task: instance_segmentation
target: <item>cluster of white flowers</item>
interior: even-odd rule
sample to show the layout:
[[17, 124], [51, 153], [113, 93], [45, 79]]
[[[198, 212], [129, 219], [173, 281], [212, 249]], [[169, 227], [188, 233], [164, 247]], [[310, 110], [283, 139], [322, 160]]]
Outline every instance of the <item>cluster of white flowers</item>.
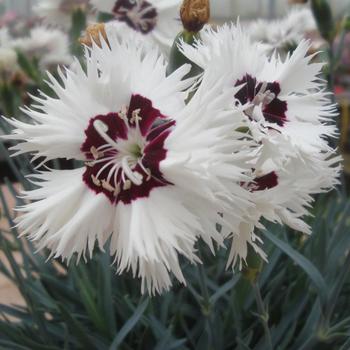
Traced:
[[281, 54], [287, 52], [292, 48], [297, 46], [299, 42], [307, 37], [312, 32], [316, 31], [317, 27], [316, 23], [310, 8], [303, 5], [296, 7], [289, 12], [286, 17], [276, 20], [259, 19], [248, 24], [248, 31], [253, 41], [261, 42], [268, 51], [272, 52], [277, 49]]
[[0, 66], [1, 80], [4, 76], [11, 75], [18, 69], [17, 54], [11, 44], [11, 39], [7, 28], [1, 28], [0, 31]]
[[164, 54], [168, 51], [173, 42], [175, 37], [181, 30], [181, 23], [179, 14], [179, 10], [182, 0], [77, 0], [73, 1], [69, 0], [39, 0], [34, 10], [37, 15], [44, 20], [46, 24], [63, 29], [67, 31], [71, 28], [73, 12], [80, 8], [86, 13], [88, 23], [97, 22], [97, 13], [102, 13], [107, 15], [112, 19], [107, 23], [106, 30], [115, 33], [122, 37], [131, 33], [139, 39], [155, 43], [159, 46]]
[[122, 38], [126, 35], [132, 34], [137, 40], [146, 41], [159, 47], [163, 54], [167, 56], [175, 38], [182, 28], [179, 14], [179, 10], [182, 0], [80, 0], [76, 1], [66, 0], [39, 0], [34, 10], [37, 15], [42, 19], [46, 25], [66, 31], [69, 31], [72, 25], [72, 15], [78, 8], [83, 9], [87, 17], [87, 23], [91, 24], [98, 21], [97, 13], [101, 13], [110, 17], [110, 21], [106, 23], [106, 31], [108, 35], [111, 33]]
[[4, 71], [4, 70], [13, 72], [19, 69], [18, 65], [17, 50], [23, 53], [28, 58], [34, 58], [38, 59], [40, 67], [45, 70], [54, 67], [55, 69], [58, 64], [63, 65], [68, 65], [74, 60], [69, 52], [69, 39], [67, 34], [58, 29], [49, 28], [45, 26], [37, 26], [29, 31], [28, 35], [18, 38], [12, 37], [7, 27], [0, 29], [0, 71]]
[[[186, 78], [191, 65], [183, 65], [171, 74], [167, 74], [167, 61], [157, 46], [150, 45], [150, 41], [164, 44], [157, 30], [160, 12], [169, 6], [178, 6], [179, 1], [152, 0], [146, 1], [106, 1], [105, 11], [111, 10], [133, 30], [120, 33], [118, 25], [107, 30], [108, 41], [85, 49], [86, 70], [76, 63], [74, 70], [58, 70], [61, 84], [50, 74], [49, 85], [58, 97], [42, 96], [36, 99], [36, 106], [22, 110], [30, 118], [28, 123], [14, 119], [9, 121], [15, 130], [6, 139], [20, 141], [12, 148], [14, 155], [28, 153], [43, 163], [58, 158], [82, 160], [82, 167], [74, 170], [44, 170], [32, 176], [32, 181], [39, 188], [23, 193], [29, 203], [17, 209], [23, 214], [18, 218], [19, 229], [42, 248], [50, 248], [52, 256], [70, 260], [73, 255], [85, 258], [91, 256], [96, 244], [103, 249], [107, 241], [119, 273], [129, 270], [142, 280], [142, 292], [153, 294], [168, 290], [172, 284], [171, 273], [182, 283], [186, 284], [178, 258], [183, 256], [193, 263], [201, 263], [197, 253], [199, 239], [205, 242], [214, 253], [217, 246], [224, 246], [227, 240], [232, 243], [227, 265], [243, 267], [249, 244], [266, 260], [261, 238], [255, 228], [262, 228], [261, 219], [282, 223], [302, 232], [311, 233], [303, 219], [311, 204], [313, 194], [333, 189], [340, 169], [338, 157], [326, 140], [337, 133], [332, 122], [337, 113], [319, 76], [322, 66], [307, 56], [308, 42], [302, 41], [292, 55], [283, 60], [277, 56], [269, 56], [263, 46], [254, 42], [239, 26], [225, 25], [214, 30], [208, 26], [202, 30], [195, 46], [183, 43], [179, 50], [204, 70], [200, 77]], [[142, 35], [152, 40], [139, 40]]]
[[[90, 4], [89, 6], [90, 0], [38, 0], [34, 9], [34, 13], [40, 18], [42, 18], [45, 24], [50, 26], [57, 27], [64, 30], [68, 31], [71, 27], [72, 23], [72, 15], [76, 10], [80, 9], [89, 15]], [[93, 16], [89, 16], [88, 20], [93, 19]]]
[[47, 69], [61, 65], [69, 65], [73, 60], [73, 59], [69, 51], [69, 40], [68, 35], [59, 29], [49, 28], [46, 26], [40, 25], [31, 29], [28, 36], [23, 37], [12, 40], [11, 46], [19, 50], [29, 58], [37, 58], [42, 69]]
[[283, 60], [277, 55], [268, 56], [263, 45], [253, 42], [249, 35], [242, 32], [239, 26], [224, 26], [214, 30], [207, 26], [201, 33], [201, 40], [193, 47], [183, 43], [182, 50], [187, 57], [205, 70], [215, 72], [211, 76], [224, 77], [226, 86], [237, 86], [242, 87], [234, 97], [234, 109], [242, 108], [250, 135], [254, 139], [259, 150], [255, 163], [251, 170], [252, 180], [243, 186], [251, 192], [251, 198], [255, 205], [242, 225], [242, 230], [248, 230], [243, 234], [233, 235], [233, 241], [230, 260], [234, 265], [238, 258], [241, 263], [246, 257], [247, 249], [243, 249], [248, 241], [257, 251], [261, 253], [254, 241], [258, 238], [252, 231], [262, 217], [274, 222], [283, 223], [301, 232], [310, 233], [310, 229], [302, 219], [307, 213], [307, 209], [312, 201], [312, 194], [323, 192], [333, 187], [337, 182], [337, 175], [339, 171], [339, 157], [334, 156], [335, 151], [328, 145], [329, 138], [337, 136], [334, 120], [337, 114], [336, 106], [331, 103], [330, 97], [320, 76], [323, 64], [311, 62], [314, 56], [307, 56], [309, 43], [305, 41], [300, 42], [295, 51]]

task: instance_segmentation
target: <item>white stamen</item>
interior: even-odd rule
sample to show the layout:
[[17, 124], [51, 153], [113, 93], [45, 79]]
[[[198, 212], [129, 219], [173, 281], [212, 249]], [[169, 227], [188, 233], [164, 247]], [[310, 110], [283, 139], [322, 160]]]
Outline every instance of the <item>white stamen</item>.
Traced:
[[106, 180], [108, 182], [110, 182], [113, 175], [114, 173], [115, 177], [114, 182], [117, 183], [116, 173], [117, 175], [119, 168], [120, 170], [120, 166], [119, 162], [116, 162], [109, 171], [109, 173]]
[[103, 152], [99, 152], [96, 147], [92, 146], [90, 149], [90, 152], [95, 160], [96, 160], [104, 156], [104, 153]]
[[251, 118], [253, 118], [253, 115], [255, 107], [260, 105], [261, 103], [263, 107], [269, 104], [275, 99], [276, 95], [272, 92], [270, 90], [266, 90], [267, 86], [267, 82], [263, 82], [258, 92], [255, 96], [253, 100], [251, 102], [252, 105], [245, 110], [245, 114]]
[[128, 107], [124, 105], [124, 107], [123, 105], [119, 113], [118, 114], [121, 119], [125, 121], [126, 119], [127, 121]]
[[[148, 181], [150, 180], [152, 176], [151, 171], [143, 166], [142, 161], [137, 159], [140, 156], [133, 154], [129, 143], [118, 142], [113, 140], [108, 134], [108, 125], [100, 120], [95, 120], [93, 124], [96, 131], [107, 144], [98, 147], [92, 146], [90, 150], [94, 160], [88, 160], [85, 164], [91, 168], [99, 163], [105, 163], [98, 171], [96, 175], [91, 175], [92, 182], [97, 186], [101, 186], [106, 190], [112, 193], [117, 197], [120, 192], [122, 187], [125, 191], [131, 188], [132, 184], [138, 186], [142, 185], [144, 178]], [[136, 125], [136, 129], [139, 129], [139, 121], [143, 119], [140, 115], [141, 109], [136, 109], [132, 112], [132, 116], [129, 123], [134, 122]], [[127, 107], [123, 107], [120, 113], [121, 119], [127, 116], [128, 111]], [[143, 171], [142, 173], [134, 170], [138, 163]], [[103, 173], [108, 171], [107, 176]], [[134, 133], [130, 135], [134, 137]], [[115, 182], [111, 182], [113, 178]], [[114, 154], [113, 150], [117, 151]], [[107, 151], [108, 155], [105, 157]], [[104, 174], [102, 179], [100, 178]]]
[[98, 179], [93, 175], [91, 175], [91, 178], [94, 184], [99, 187], [101, 186], [101, 181]]
[[121, 191], [119, 184], [118, 186], [117, 184], [114, 190], [114, 193], [113, 193], [115, 197], [117, 197]]
[[123, 188], [123, 190], [128, 190], [130, 189], [132, 184], [130, 180], [126, 180], [124, 183]]
[[96, 149], [99, 151], [103, 151], [102, 150], [105, 152], [110, 151], [108, 150], [114, 149], [111, 145], [107, 144], [105, 144], [100, 146]]
[[104, 180], [102, 180], [102, 187], [108, 191], [110, 192], [114, 192], [115, 190], [115, 188], [108, 182]]
[[[127, 157], [123, 157], [122, 161], [122, 165], [123, 171], [128, 178], [136, 185], [141, 185], [142, 183], [143, 178], [142, 175], [137, 172], [133, 172], [130, 167], [128, 163], [129, 156], [125, 156]], [[125, 182], [126, 184], [126, 181]]]
[[140, 115], [141, 109], [137, 109], [132, 112], [132, 116], [130, 120], [131, 123], [134, 123], [138, 125], [139, 121], [143, 120], [142, 119], [142, 117]]
[[141, 168], [147, 175], [146, 181], [149, 181], [150, 180], [152, 176], [151, 171], [149, 168], [145, 168], [142, 162], [142, 160], [139, 160], [138, 163]]
[[115, 148], [119, 151], [119, 147], [117, 143], [115, 141], [111, 139], [107, 133], [108, 131], [108, 127], [105, 123], [100, 120], [95, 120], [93, 124], [93, 125], [95, 129], [104, 140], [109, 144]]
[[103, 171], [109, 166], [115, 162], [114, 157], [113, 159], [109, 161], [100, 168], [96, 176], [98, 178], [99, 178]]

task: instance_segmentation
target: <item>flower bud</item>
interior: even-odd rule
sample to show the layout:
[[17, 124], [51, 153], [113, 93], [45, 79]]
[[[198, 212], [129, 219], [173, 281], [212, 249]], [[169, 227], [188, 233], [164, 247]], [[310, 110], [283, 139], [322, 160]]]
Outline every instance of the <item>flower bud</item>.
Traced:
[[182, 22], [185, 29], [190, 32], [199, 32], [203, 27], [209, 21], [210, 15], [210, 7], [209, 0], [184, 0], [184, 1], [181, 7], [180, 13]]
[[105, 24], [103, 23], [96, 23], [98, 24], [93, 24], [88, 26], [86, 30], [85, 36], [79, 39], [80, 43], [85, 45], [91, 47], [94, 43], [100, 47], [101, 47], [101, 37], [105, 40], [108, 45], [109, 45], [105, 28]]
[[311, 8], [313, 12], [318, 28], [323, 38], [329, 41], [333, 40], [336, 32], [335, 25], [332, 14], [331, 8], [327, 0], [311, 0]]
[[175, 71], [180, 67], [185, 64], [191, 64], [192, 66], [190, 73], [184, 78], [193, 77], [199, 75], [203, 70], [197, 65], [184, 56], [180, 49], [179, 50], [179, 46], [183, 42], [191, 45], [195, 44], [199, 37], [199, 34], [195, 32], [191, 32], [184, 30], [177, 35], [172, 46], [169, 57], [169, 61], [167, 69], [167, 74], [170, 74]]

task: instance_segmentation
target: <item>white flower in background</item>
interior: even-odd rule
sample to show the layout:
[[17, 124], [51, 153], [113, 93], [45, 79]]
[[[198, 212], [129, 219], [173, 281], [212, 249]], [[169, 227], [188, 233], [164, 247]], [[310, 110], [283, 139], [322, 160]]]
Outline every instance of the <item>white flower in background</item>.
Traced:
[[296, 47], [302, 40], [306, 38], [307, 34], [317, 30], [317, 26], [311, 10], [307, 7], [303, 6], [299, 6], [292, 9], [286, 17], [276, 20], [259, 19], [248, 25], [248, 31], [253, 41], [261, 42], [272, 53], [276, 48], [280, 53], [284, 53], [288, 52], [290, 48]]
[[72, 62], [72, 57], [69, 52], [69, 40], [68, 35], [61, 30], [44, 26], [39, 26], [32, 29], [31, 30], [28, 37], [24, 37], [13, 41], [12, 46], [18, 49], [29, 57], [35, 57], [39, 59], [40, 66], [44, 69], [55, 67], [59, 64], [68, 65]]
[[333, 120], [337, 113], [335, 106], [329, 101], [329, 95], [325, 90], [324, 82], [319, 78], [323, 64], [311, 63], [312, 56], [306, 56], [310, 45], [306, 41], [302, 41], [291, 55], [282, 60], [279, 56], [275, 55], [270, 58], [264, 53], [264, 47], [258, 43], [253, 43], [248, 35], [242, 33], [241, 28], [233, 26], [220, 27], [215, 31], [208, 27], [201, 32], [202, 40], [197, 42], [196, 48], [183, 43], [182, 51], [191, 60], [207, 71], [213, 72], [213, 76], [224, 79], [226, 85], [240, 87], [239, 91], [232, 98], [236, 108], [243, 108], [248, 130], [260, 147], [260, 156], [250, 171], [253, 181], [241, 185], [251, 191], [256, 208], [251, 211], [246, 221], [241, 226], [241, 235], [233, 235], [233, 243], [229, 264], [246, 259], [247, 241], [264, 257], [258, 246], [259, 239], [252, 231], [262, 217], [274, 222], [283, 223], [303, 232], [309, 233], [309, 229], [302, 219], [311, 203], [313, 194], [329, 190], [336, 184], [339, 171], [339, 158], [334, 155], [335, 151], [329, 145], [326, 138], [337, 135]]
[[127, 32], [132, 31], [140, 38], [145, 39], [158, 44], [162, 48], [164, 52], [167, 52], [173, 43], [175, 37], [182, 29], [179, 13], [182, 0], [94, 0], [90, 2], [101, 12], [112, 14], [116, 20], [106, 24], [106, 31], [113, 33], [118, 34], [122, 37]]
[[2, 79], [3, 75], [11, 74], [18, 68], [17, 61], [17, 54], [13, 49], [9, 48], [4, 48], [0, 47], [0, 71], [2, 76], [0, 79]]
[[[242, 133], [233, 131], [242, 127], [243, 114], [239, 110], [233, 120], [231, 108], [232, 96], [238, 89], [233, 86], [223, 88], [221, 84], [213, 84], [209, 75], [204, 76], [202, 84], [188, 105], [184, 102], [188, 94], [183, 92], [193, 81], [181, 80], [190, 70], [189, 64], [184, 66], [166, 77], [166, 63], [155, 47], [148, 51], [146, 45], [127, 37], [120, 41], [114, 37], [108, 37], [110, 49], [104, 41], [101, 48], [94, 46], [86, 52], [87, 74], [78, 64], [74, 71], [67, 70], [65, 75], [59, 70], [62, 86], [50, 75], [51, 86], [59, 98], [44, 96], [38, 99], [35, 109], [23, 109], [34, 124], [28, 124], [14, 119], [9, 121], [16, 129], [7, 139], [23, 141], [13, 147], [17, 154], [27, 152], [34, 153], [34, 159], [74, 158], [85, 162], [82, 167], [76, 170], [44, 171], [32, 177], [39, 188], [25, 193], [25, 198], [33, 202], [19, 209], [23, 213], [18, 222], [19, 229], [37, 243], [39, 248], [48, 247], [54, 256], [70, 259], [74, 253], [85, 257], [87, 251], [91, 256], [96, 240], [101, 249], [111, 235], [110, 252], [115, 258], [119, 273], [127, 269], [142, 279], [142, 289], [152, 294], [171, 287], [170, 271], [180, 282], [185, 283], [179, 264], [178, 255], [183, 255], [193, 263], [197, 262], [195, 243], [201, 237], [213, 250], [213, 241], [222, 243], [222, 237], [216, 230], [216, 221], [227, 229], [238, 226], [250, 205], [249, 192], [239, 184], [250, 181], [242, 172], [247, 172], [250, 142], [242, 138]], [[224, 213], [223, 220], [218, 213]]]
[[70, 29], [72, 22], [72, 15], [75, 10], [79, 8], [88, 11], [89, 7], [89, 0], [39, 0], [34, 8], [34, 13], [39, 17], [43, 19], [46, 24], [59, 27], [66, 30]]
[[0, 31], [0, 71], [2, 75], [1, 79], [5, 78], [12, 75], [18, 68], [17, 53], [13, 48], [11, 43], [12, 39], [7, 28], [1, 28]]

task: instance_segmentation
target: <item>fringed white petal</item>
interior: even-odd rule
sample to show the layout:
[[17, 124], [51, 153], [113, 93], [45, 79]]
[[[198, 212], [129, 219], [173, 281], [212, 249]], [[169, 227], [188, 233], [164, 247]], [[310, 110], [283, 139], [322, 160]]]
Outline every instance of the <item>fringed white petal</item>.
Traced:
[[39, 188], [31, 191], [24, 192], [24, 199], [32, 202], [17, 209], [21, 214], [17, 220], [20, 232], [36, 242], [38, 249], [47, 248], [51, 249], [51, 256], [60, 257], [69, 261], [76, 252], [79, 259], [82, 255], [86, 259], [86, 252], [91, 257], [96, 241], [102, 249], [111, 232], [111, 221], [114, 208], [106, 197], [102, 194], [97, 195], [87, 188], [82, 181], [83, 168], [74, 170], [58, 170], [42, 172], [31, 177]]
[[182, 284], [186, 283], [181, 271], [178, 255], [182, 255], [194, 263], [200, 260], [196, 257], [194, 245], [202, 228], [197, 216], [192, 213], [192, 208], [183, 203], [183, 199], [176, 189], [170, 186], [153, 190], [148, 198], [137, 200], [128, 205], [119, 204], [115, 209], [110, 255], [115, 255], [115, 261], [119, 273], [130, 269], [134, 275], [142, 279], [142, 292], [146, 291], [150, 294], [160, 293], [164, 290], [169, 290], [172, 283], [170, 273], [171, 271]]
[[14, 128], [13, 134], [3, 137], [12, 140], [21, 141], [12, 148], [14, 155], [25, 153], [33, 153], [35, 158], [43, 157], [45, 161], [61, 158], [84, 160], [84, 156], [80, 148], [85, 139], [85, 131], [91, 118], [98, 115], [121, 111], [129, 102], [132, 94], [140, 94], [151, 100], [156, 108], [160, 109], [164, 115], [171, 116], [184, 107], [184, 99], [187, 95], [185, 91], [193, 80], [181, 80], [190, 70], [190, 65], [185, 65], [167, 77], [165, 60], [158, 50], [144, 43], [133, 40], [134, 45], [130, 45], [128, 37], [121, 41], [112, 35], [109, 39], [111, 50], [104, 41], [101, 48], [95, 45], [91, 50], [86, 49], [87, 68], [86, 73], [77, 61], [73, 70], [58, 71], [62, 84], [50, 74], [47, 82], [58, 97], [53, 98], [41, 93], [41, 97], [33, 97], [37, 104], [31, 108], [26, 108], [22, 110], [29, 118], [30, 122], [6, 119]]

